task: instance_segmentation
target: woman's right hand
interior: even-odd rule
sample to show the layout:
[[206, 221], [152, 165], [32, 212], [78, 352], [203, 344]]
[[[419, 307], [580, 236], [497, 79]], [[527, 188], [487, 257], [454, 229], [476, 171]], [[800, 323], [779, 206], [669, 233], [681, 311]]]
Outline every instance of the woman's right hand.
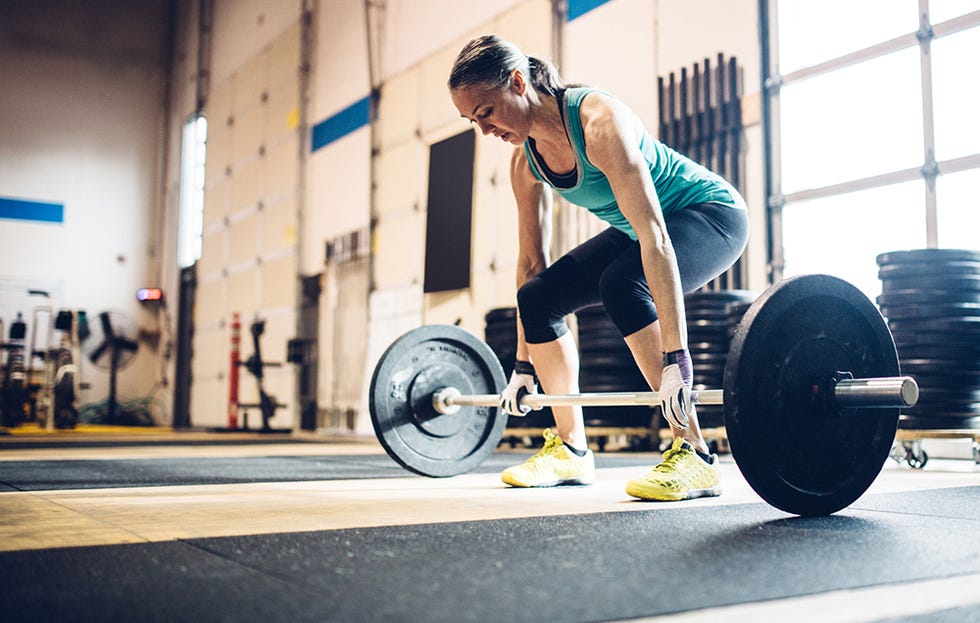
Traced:
[[500, 395], [500, 408], [510, 415], [523, 416], [532, 410], [532, 407], [520, 404], [521, 398], [527, 394], [537, 394], [537, 378], [532, 364], [524, 361], [517, 361], [508, 384]]

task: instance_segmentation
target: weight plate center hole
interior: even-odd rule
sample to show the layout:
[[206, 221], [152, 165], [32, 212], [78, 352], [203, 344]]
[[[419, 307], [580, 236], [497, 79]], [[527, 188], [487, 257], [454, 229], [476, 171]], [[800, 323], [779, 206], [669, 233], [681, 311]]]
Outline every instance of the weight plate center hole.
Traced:
[[786, 427], [784, 439], [791, 440], [793, 452], [808, 454], [813, 453], [824, 455], [831, 453], [842, 443], [841, 434], [847, 427], [842, 425], [842, 414], [835, 405], [832, 394], [834, 385], [831, 379], [840, 368], [841, 362], [849, 360], [848, 353], [835, 341], [826, 337], [814, 337], [800, 342], [787, 354], [780, 372], [774, 398], [777, 402], [776, 410], [786, 415], [781, 424]]
[[416, 426], [429, 435], [436, 437], [450, 437], [459, 433], [465, 425], [466, 417], [461, 417], [461, 413], [443, 414], [437, 412], [433, 404], [433, 394], [438, 390], [448, 387], [465, 387], [469, 384], [464, 372], [453, 366], [442, 364], [434, 364], [424, 368], [413, 378], [409, 387], [408, 400]]

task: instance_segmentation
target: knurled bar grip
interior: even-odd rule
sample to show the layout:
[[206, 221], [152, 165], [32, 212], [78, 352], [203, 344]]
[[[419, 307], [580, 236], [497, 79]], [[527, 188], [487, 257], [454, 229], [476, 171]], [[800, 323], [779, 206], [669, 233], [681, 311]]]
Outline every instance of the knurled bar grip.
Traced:
[[[834, 387], [834, 399], [841, 408], [879, 408], [912, 407], [918, 400], [918, 386], [911, 376], [839, 380]], [[661, 404], [659, 394], [653, 391], [634, 393], [588, 393], [563, 395], [529, 394], [522, 397], [519, 403], [533, 408], [563, 406], [629, 406], [642, 405], [653, 406]], [[491, 394], [460, 395], [456, 390], [442, 389], [433, 394], [433, 405], [438, 413], [452, 413], [455, 407], [468, 406], [499, 406], [500, 396]], [[691, 391], [694, 404], [723, 404], [723, 390]]]

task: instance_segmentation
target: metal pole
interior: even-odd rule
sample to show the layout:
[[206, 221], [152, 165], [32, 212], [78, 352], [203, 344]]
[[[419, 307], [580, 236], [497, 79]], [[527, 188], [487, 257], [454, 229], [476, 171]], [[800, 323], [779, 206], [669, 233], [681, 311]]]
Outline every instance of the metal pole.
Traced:
[[[882, 377], [863, 379], [845, 379], [838, 382], [834, 389], [835, 400], [839, 406], [847, 408], [889, 408], [913, 406], [918, 399], [918, 386], [912, 377]], [[532, 408], [562, 406], [655, 406], [660, 404], [660, 397], [656, 391], [633, 393], [592, 393], [563, 395], [529, 394], [520, 399], [521, 404]], [[461, 395], [455, 388], [444, 388], [433, 393], [433, 406], [438, 413], [453, 413], [459, 407], [465, 406], [492, 407], [499, 405], [499, 396], [494, 394]], [[692, 391], [692, 399], [695, 404], [723, 405], [723, 390]]]

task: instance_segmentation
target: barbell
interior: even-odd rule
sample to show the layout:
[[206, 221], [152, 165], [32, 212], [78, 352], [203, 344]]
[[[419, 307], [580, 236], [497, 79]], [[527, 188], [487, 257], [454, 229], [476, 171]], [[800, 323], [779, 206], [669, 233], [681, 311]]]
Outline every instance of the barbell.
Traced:
[[[870, 487], [886, 460], [896, 433], [901, 408], [914, 406], [919, 387], [911, 377], [901, 376], [895, 344], [885, 321], [873, 303], [854, 286], [830, 275], [805, 275], [784, 280], [767, 289], [744, 314], [733, 336], [725, 368], [723, 388], [693, 392], [695, 404], [722, 404], [727, 437], [734, 460], [748, 483], [768, 504], [796, 515], [828, 515], [850, 505]], [[446, 477], [468, 472], [482, 463], [500, 443], [509, 416], [498, 408], [499, 395], [507, 383], [499, 360], [487, 344], [464, 329], [448, 325], [428, 325], [407, 332], [390, 345], [379, 360], [371, 379], [369, 400], [372, 423], [382, 446], [395, 461], [412, 472], [431, 477]], [[572, 405], [589, 406], [660, 405], [656, 392], [524, 396], [522, 404], [533, 407]]]

